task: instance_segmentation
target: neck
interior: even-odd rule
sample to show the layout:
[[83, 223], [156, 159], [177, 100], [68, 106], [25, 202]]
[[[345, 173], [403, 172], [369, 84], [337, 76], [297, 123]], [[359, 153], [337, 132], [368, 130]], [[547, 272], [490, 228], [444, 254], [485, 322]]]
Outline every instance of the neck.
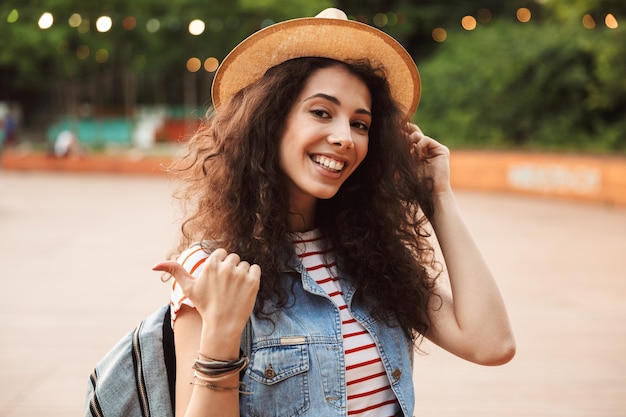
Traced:
[[314, 229], [315, 225], [313, 219], [306, 217], [300, 213], [290, 212], [288, 216], [289, 228], [289, 232], [305, 232]]
[[292, 204], [289, 210], [288, 219], [289, 231], [294, 232], [303, 232], [311, 230], [315, 227], [315, 217], [316, 199], [309, 204]]

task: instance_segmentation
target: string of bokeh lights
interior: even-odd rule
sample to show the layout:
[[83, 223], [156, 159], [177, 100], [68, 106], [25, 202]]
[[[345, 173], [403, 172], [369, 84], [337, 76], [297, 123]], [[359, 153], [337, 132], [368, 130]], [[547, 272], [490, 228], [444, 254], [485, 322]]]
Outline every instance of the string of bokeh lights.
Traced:
[[[460, 26], [467, 31], [473, 31], [481, 24], [489, 23], [492, 19], [492, 14], [488, 9], [482, 8], [477, 11], [476, 16], [468, 15], [461, 17]], [[209, 73], [215, 72], [219, 65], [219, 60], [213, 56], [202, 60], [196, 57], [190, 57], [185, 64], [188, 71], [194, 73], [203, 69]], [[399, 15], [393, 12], [375, 14], [372, 18], [372, 23], [376, 26], [382, 28], [396, 25], [400, 20]], [[68, 20], [68, 26], [76, 28], [79, 33], [88, 33], [91, 29], [90, 20], [84, 18], [78, 13], [73, 13]], [[95, 20], [94, 26], [96, 31], [102, 33], [110, 32], [114, 24], [113, 18], [107, 15], [102, 15]], [[201, 19], [193, 19], [188, 23], [187, 30], [191, 36], [201, 36], [207, 29], [207, 23]], [[37, 25], [41, 30], [50, 29], [54, 24], [55, 19], [51, 12], [43, 12], [38, 20]], [[516, 10], [516, 19], [521, 23], [529, 23], [532, 19], [532, 13], [530, 9], [522, 7]], [[431, 35], [434, 41], [441, 43], [447, 41], [447, 30], [441, 26], [432, 30]], [[131, 31], [137, 28], [137, 19], [132, 16], [127, 16], [120, 20], [122, 28], [127, 31]], [[157, 18], [151, 18], [146, 21], [145, 28], [150, 33], [155, 33], [161, 29], [161, 21]], [[590, 30], [595, 28], [599, 25], [590, 14], [584, 14], [581, 22], [583, 27]], [[619, 25], [617, 18], [609, 12], [604, 19], [605, 26], [610, 29], [617, 29]], [[89, 46], [83, 44], [77, 47], [76, 52], [77, 58], [83, 60], [88, 58], [90, 54]], [[98, 49], [94, 54], [94, 59], [99, 63], [105, 63], [109, 57], [109, 52], [105, 49]], [[19, 9], [12, 9], [5, 20], [9, 23], [16, 23], [19, 19]], [[213, 19], [209, 23], [209, 27], [213, 32], [222, 30], [223, 22]], [[356, 15], [356, 20], [368, 23], [368, 16]], [[269, 26], [275, 22], [267, 19], [261, 23], [261, 27]], [[236, 26], [238, 22], [231, 19], [227, 26]]]

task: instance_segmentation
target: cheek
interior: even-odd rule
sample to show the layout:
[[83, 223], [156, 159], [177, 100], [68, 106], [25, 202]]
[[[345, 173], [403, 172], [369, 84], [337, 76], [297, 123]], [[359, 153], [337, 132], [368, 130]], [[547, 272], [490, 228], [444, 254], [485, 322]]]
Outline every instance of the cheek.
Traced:
[[363, 142], [358, 144], [357, 149], [357, 158], [358, 166], [364, 160], [367, 155], [369, 148], [369, 140], [364, 138]]

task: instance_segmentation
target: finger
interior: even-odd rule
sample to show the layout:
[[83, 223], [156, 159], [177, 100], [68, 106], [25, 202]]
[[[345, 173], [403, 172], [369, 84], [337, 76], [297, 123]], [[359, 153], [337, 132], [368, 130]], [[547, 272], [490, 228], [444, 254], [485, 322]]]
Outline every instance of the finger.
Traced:
[[176, 262], [174, 261], [163, 261], [155, 264], [152, 268], [152, 270], [157, 271], [165, 272], [170, 274], [173, 275], [178, 271], [179, 267], [182, 268], [182, 266]]
[[260, 288], [260, 284], [261, 270], [260, 266], [256, 264], [252, 264], [249, 269], [246, 275], [246, 280], [248, 281], [250, 290], [252, 290], [255, 296]]
[[211, 252], [207, 261], [213, 264], [216, 264], [225, 260], [228, 255], [228, 254], [226, 250], [222, 248], [218, 248]]
[[251, 265], [246, 261], [241, 261], [236, 267], [236, 268], [242, 270], [240, 271], [248, 272], [250, 269]]
[[432, 147], [432, 139], [429, 138], [424, 136], [419, 141], [414, 144], [414, 148], [416, 149], [418, 156], [422, 159], [428, 159], [431, 155], [430, 156], [430, 151]]
[[241, 262], [241, 258], [235, 253], [229, 253], [223, 261], [225, 264], [229, 264], [230, 265], [234, 268], [238, 266]]
[[416, 133], [423, 134], [421, 130], [418, 125], [409, 122], [408, 124], [407, 122], [407, 132], [410, 134]]
[[425, 136], [423, 140], [416, 144], [416, 146], [418, 149], [418, 153], [422, 159], [429, 159], [441, 156], [449, 156], [450, 152], [448, 148], [437, 141], [429, 137]]
[[261, 269], [259, 265], [256, 264], [252, 264], [249, 269], [248, 274], [251, 277], [255, 279], [260, 280], [261, 273]]
[[189, 284], [194, 278], [186, 271], [184, 267], [177, 262], [173, 261], [165, 261], [155, 264], [151, 270], [164, 272], [168, 273], [173, 276], [176, 280], [181, 286], [181, 288], [186, 288]]

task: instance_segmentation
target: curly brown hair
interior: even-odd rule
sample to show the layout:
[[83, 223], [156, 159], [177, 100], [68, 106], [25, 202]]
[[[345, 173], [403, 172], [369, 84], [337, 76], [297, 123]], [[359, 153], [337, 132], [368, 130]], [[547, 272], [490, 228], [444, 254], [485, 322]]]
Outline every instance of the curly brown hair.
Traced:
[[436, 265], [427, 227], [427, 218], [433, 211], [430, 180], [421, 175], [410, 152], [404, 128], [409, 121], [392, 97], [382, 68], [377, 68], [367, 61], [341, 62], [326, 58], [306, 57], [287, 61], [268, 70], [261, 79], [240, 91], [216, 113], [210, 114], [190, 141], [187, 155], [173, 163], [171, 170], [181, 182], [176, 196], [181, 199], [187, 214], [182, 227], [182, 236], [178, 250], [182, 251], [193, 242], [211, 242], [212, 247], [221, 247], [261, 266], [262, 276], [256, 311], [258, 315], [270, 299], [276, 308], [286, 305], [289, 287], [280, 282], [285, 268], [285, 256], [293, 254], [288, 225], [288, 198], [278, 161], [279, 146], [289, 112], [311, 74], [322, 68], [342, 66], [362, 80], [369, 88], [372, 99], [372, 121], [369, 132], [369, 148], [367, 156], [333, 198], [317, 201], [316, 224], [334, 250], [339, 270], [344, 271], [358, 288], [354, 298], [365, 304], [376, 317], [386, 319], [392, 315], [408, 335], [417, 338], [426, 332], [430, 324], [428, 309], [436, 275]]

